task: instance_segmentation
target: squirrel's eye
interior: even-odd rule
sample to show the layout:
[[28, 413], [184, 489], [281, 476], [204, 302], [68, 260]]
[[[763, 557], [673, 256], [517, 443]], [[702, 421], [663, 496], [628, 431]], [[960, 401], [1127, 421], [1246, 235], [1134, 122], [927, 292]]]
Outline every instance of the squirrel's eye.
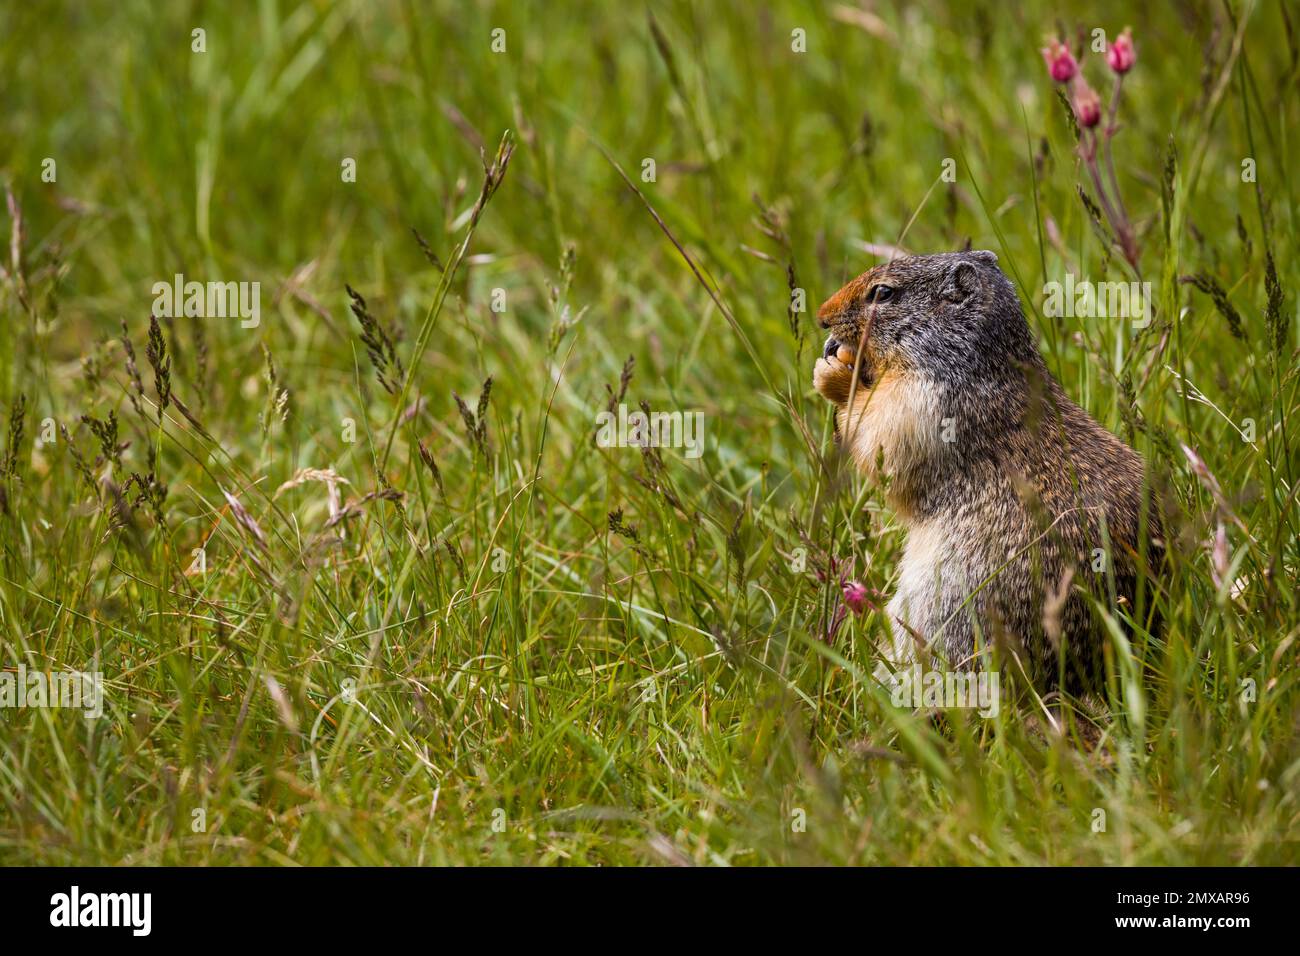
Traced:
[[879, 303], [889, 301], [892, 297], [895, 291], [893, 287], [886, 285], [877, 285], [871, 291], [869, 296], [870, 302]]

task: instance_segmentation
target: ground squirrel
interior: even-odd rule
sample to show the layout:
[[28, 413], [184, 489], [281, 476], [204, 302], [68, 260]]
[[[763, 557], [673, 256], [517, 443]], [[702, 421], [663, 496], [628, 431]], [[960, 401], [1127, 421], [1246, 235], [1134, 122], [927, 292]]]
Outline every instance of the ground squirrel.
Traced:
[[921, 646], [959, 670], [980, 667], [978, 649], [999, 642], [1010, 649], [1038, 688], [1083, 692], [1098, 687], [1104, 635], [1088, 594], [1133, 613], [1140, 568], [1155, 568], [1161, 548], [1159, 518], [1144, 480], [1143, 459], [1069, 399], [1039, 354], [1014, 289], [989, 251], [903, 257], [872, 269], [842, 287], [819, 311], [820, 324], [832, 333], [814, 369], [814, 386], [836, 408], [837, 434], [860, 470], [885, 484], [886, 499], [907, 530], [895, 594], [888, 606], [895, 664], [916, 659]]

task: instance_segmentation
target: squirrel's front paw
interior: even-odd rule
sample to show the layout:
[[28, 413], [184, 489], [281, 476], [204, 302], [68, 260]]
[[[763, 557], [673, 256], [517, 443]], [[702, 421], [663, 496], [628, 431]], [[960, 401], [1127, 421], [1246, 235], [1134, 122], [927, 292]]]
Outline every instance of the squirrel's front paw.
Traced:
[[813, 382], [816, 389], [825, 399], [837, 405], [843, 405], [848, 401], [853, 382], [854, 369], [834, 356], [818, 358], [814, 368]]

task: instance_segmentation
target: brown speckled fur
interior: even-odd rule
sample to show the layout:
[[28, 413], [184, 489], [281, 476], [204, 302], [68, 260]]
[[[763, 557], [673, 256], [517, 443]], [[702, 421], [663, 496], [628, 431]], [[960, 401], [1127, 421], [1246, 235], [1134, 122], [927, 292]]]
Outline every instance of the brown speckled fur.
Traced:
[[[834, 344], [816, 364], [813, 380], [819, 392], [837, 407], [837, 434], [861, 470], [886, 484], [886, 497], [908, 531], [895, 595], [890, 604], [896, 662], [913, 658], [919, 641], [954, 667], [980, 666], [976, 649], [999, 641], [1018, 657], [1040, 689], [1063, 686], [1072, 693], [1096, 688], [1101, 672], [1103, 633], [1086, 591], [1109, 607], [1113, 598], [1131, 613], [1141, 565], [1156, 567], [1161, 550], [1159, 517], [1145, 488], [1142, 459], [1073, 402], [1045, 367], [1015, 293], [990, 251], [904, 257], [871, 270], [842, 287], [818, 312], [822, 324], [839, 344], [855, 348], [866, 332], [857, 383], [854, 368], [834, 358]], [[1113, 567], [1110, 576], [1092, 571], [1096, 548], [1109, 550]], [[872, 304], [867, 300], [878, 283], [893, 287], [889, 300]], [[1044, 610], [1058, 591], [1068, 595], [1045, 623]]]

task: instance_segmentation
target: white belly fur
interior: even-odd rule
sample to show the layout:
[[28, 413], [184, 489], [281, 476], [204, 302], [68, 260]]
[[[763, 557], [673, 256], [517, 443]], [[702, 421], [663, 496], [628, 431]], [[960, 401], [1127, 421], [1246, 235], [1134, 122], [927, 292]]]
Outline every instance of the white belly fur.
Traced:
[[943, 623], [940, 599], [942, 581], [962, 572], [955, 562], [957, 552], [949, 536], [952, 530], [936, 519], [913, 525], [908, 529], [896, 592], [886, 608], [894, 633], [891, 659], [897, 664], [909, 664], [917, 658], [917, 643], [913, 631], [933, 649], [942, 650], [936, 643]]

